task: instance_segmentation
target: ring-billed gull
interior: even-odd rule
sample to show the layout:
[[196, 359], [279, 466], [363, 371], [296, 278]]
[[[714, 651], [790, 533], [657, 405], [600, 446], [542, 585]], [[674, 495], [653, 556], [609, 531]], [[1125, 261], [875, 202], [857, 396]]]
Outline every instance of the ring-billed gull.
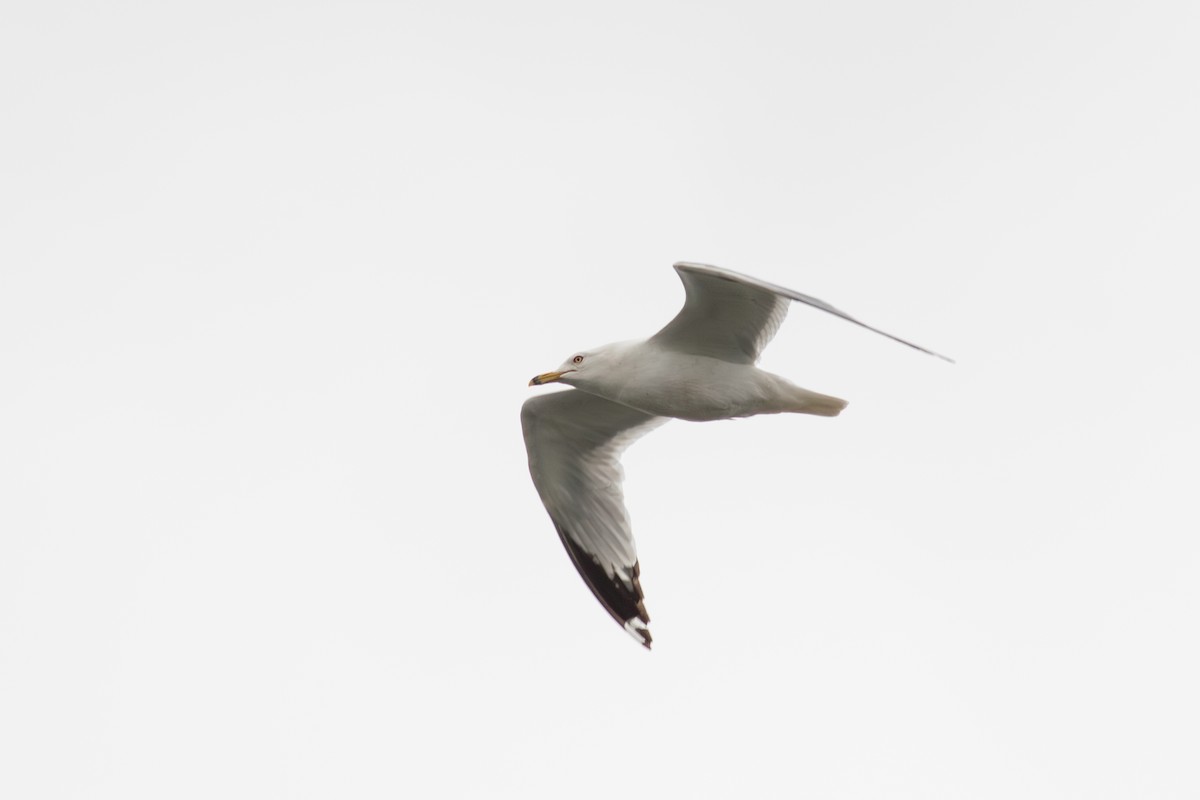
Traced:
[[726, 269], [683, 261], [674, 265], [687, 293], [683, 308], [670, 323], [647, 340], [615, 343], [573, 354], [556, 370], [533, 377], [530, 386], [560, 381], [575, 389], [531, 398], [522, 407], [521, 418], [532, 480], [575, 567], [607, 612], [646, 648], [652, 644], [640, 581], [640, 569], [621, 487], [623, 473], [618, 457], [632, 442], [673, 417], [699, 422], [765, 414], [799, 413], [836, 417], [846, 405], [846, 401], [807, 390], [754, 366], [760, 354], [778, 330], [793, 300], [815, 307], [939, 358], [951, 359], [867, 325], [815, 298]]

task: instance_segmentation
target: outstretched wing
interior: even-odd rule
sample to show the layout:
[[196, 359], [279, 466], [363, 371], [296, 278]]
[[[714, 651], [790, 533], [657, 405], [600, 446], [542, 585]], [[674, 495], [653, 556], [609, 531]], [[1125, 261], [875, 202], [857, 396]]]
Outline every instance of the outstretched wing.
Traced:
[[635, 638], [649, 649], [651, 639], [639, 579], [639, 566], [621, 486], [623, 471], [618, 457], [636, 439], [668, 420], [575, 389], [532, 397], [522, 407], [521, 418], [532, 480], [576, 569], [605, 609]]
[[816, 298], [726, 269], [695, 263], [681, 262], [674, 265], [685, 287], [686, 297], [684, 307], [670, 323], [650, 339], [676, 351], [708, 356], [735, 363], [753, 364], [782, 324], [791, 301], [802, 302], [918, 350], [948, 361], [952, 359], [866, 324]]

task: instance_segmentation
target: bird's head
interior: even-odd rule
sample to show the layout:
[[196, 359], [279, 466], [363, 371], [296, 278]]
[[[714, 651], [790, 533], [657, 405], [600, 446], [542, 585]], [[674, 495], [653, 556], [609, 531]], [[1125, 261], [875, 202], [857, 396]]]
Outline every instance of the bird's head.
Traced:
[[611, 372], [620, 349], [618, 345], [607, 345], [591, 350], [577, 352], [566, 359], [556, 370], [538, 375], [530, 380], [529, 386], [558, 382], [574, 386], [586, 386], [591, 382]]

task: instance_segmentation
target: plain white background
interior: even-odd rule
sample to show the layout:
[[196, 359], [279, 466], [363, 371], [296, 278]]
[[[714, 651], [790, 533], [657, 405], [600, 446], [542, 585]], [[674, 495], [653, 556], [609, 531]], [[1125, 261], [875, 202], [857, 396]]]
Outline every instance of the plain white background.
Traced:
[[[985, 3], [137, 2], [4, 4], [0, 32], [0, 794], [11, 798], [780, 797], [877, 798], [1195, 798], [1200, 792], [1196, 367], [1199, 16], [1194, 3], [1037, 2]], [[812, 310], [796, 306], [762, 364], [806, 387], [850, 400], [841, 418], [773, 417], [703, 425], [674, 422], [635, 445], [624, 460], [656, 650], [648, 654], [609, 620], [570, 566], [528, 478], [517, 416], [530, 379], [581, 347], [652, 334], [683, 301], [672, 261], [715, 262], [818, 296], [873, 324], [958, 358], [952, 367]]]

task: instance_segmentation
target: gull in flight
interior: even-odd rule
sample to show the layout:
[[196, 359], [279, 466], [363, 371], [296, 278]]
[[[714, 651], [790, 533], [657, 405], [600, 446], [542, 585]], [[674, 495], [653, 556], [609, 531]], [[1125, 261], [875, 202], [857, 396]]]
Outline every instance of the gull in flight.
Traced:
[[844, 400], [806, 390], [754, 365], [779, 328], [792, 301], [800, 301], [946, 361], [951, 359], [869, 326], [821, 300], [729, 270], [685, 261], [674, 265], [686, 291], [685, 305], [670, 323], [647, 340], [615, 343], [573, 354], [558, 369], [533, 377], [530, 386], [559, 382], [572, 386], [572, 390], [532, 397], [522, 405], [521, 419], [532, 480], [574, 566], [604, 608], [634, 638], [649, 649], [651, 641], [635, 545], [621, 487], [623, 472], [618, 457], [632, 442], [672, 418], [706, 421], [784, 412], [836, 417], [847, 404]]

